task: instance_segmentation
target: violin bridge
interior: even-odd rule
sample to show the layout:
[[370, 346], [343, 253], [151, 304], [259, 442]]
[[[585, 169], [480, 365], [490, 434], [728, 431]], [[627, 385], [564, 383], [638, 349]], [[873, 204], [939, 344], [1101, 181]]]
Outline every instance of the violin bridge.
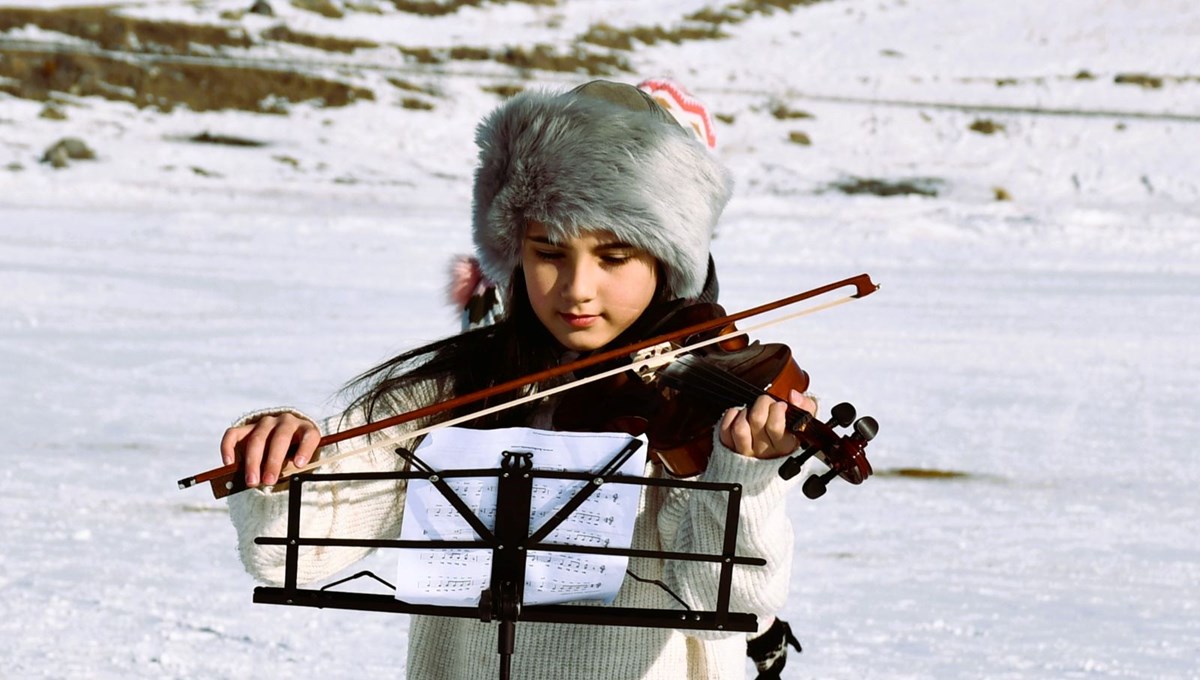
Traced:
[[651, 383], [655, 378], [659, 369], [673, 361], [675, 357], [667, 355], [676, 349], [668, 341], [660, 344], [639, 350], [633, 354], [633, 371], [646, 383]]

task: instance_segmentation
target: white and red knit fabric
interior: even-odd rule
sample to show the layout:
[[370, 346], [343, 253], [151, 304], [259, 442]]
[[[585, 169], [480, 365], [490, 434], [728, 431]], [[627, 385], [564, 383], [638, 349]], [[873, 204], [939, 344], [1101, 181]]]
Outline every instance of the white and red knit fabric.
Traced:
[[648, 94], [669, 112], [686, 129], [691, 131], [711, 150], [716, 148], [715, 127], [706, 107], [677, 82], [664, 78], [650, 78], [639, 83], [637, 87]]

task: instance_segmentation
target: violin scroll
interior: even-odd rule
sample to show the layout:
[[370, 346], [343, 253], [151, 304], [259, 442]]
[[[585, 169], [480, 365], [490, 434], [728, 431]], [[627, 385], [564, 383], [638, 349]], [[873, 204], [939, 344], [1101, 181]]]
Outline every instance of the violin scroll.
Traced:
[[[785, 461], [779, 470], [779, 475], [785, 479], [790, 479], [796, 476], [808, 460], [815, 456], [830, 468], [824, 473], [812, 475], [804, 483], [802, 488], [806, 497], [814, 500], [825, 494], [828, 483], [838, 476], [853, 484], [860, 484], [874, 472], [865, 454], [865, 447], [878, 433], [878, 423], [873, 417], [867, 416], [855, 420], [856, 410], [851, 404], [844, 402], [833, 406], [829, 420], [823, 423], [813, 418], [798, 427], [797, 434], [803, 447], [801, 452]], [[833, 428], [852, 426], [853, 434], [840, 436]]]

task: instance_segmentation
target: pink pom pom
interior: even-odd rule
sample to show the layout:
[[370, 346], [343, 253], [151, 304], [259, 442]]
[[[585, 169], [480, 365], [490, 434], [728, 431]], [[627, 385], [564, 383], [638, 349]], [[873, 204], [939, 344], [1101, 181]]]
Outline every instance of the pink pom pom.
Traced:
[[454, 257], [451, 263], [450, 272], [451, 279], [447, 288], [449, 300], [459, 308], [464, 308], [471, 297], [481, 285], [483, 281], [483, 275], [478, 260], [471, 256], [459, 255]]
[[638, 88], [648, 94], [674, 117], [681, 126], [693, 133], [695, 137], [711, 150], [716, 148], [715, 126], [707, 108], [680, 84], [667, 78], [650, 78], [639, 83]]

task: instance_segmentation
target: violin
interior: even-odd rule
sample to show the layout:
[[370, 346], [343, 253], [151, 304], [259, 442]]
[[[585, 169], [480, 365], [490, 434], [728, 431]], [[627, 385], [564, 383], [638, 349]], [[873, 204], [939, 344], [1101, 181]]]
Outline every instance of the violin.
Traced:
[[[788, 480], [798, 474], [806, 461], [815, 456], [830, 469], [826, 473], [810, 476], [802, 488], [809, 499], [820, 498], [831, 479], [838, 476], [853, 484], [860, 484], [873, 473], [864, 449], [879, 429], [874, 417], [857, 418], [853, 405], [841, 402], [831, 410], [831, 419], [825, 423], [789, 403], [788, 396], [793, 389], [802, 393], [809, 387], [810, 377], [794, 360], [790, 348], [782, 344], [752, 342], [731, 323], [707, 332], [683, 337], [683, 346], [709, 341], [705, 345], [653, 370], [627, 371], [569, 392], [555, 408], [554, 429], [569, 431], [622, 431], [647, 437], [652, 458], [674, 477], [691, 477], [704, 471], [712, 454], [714, 425], [726, 409], [751, 403], [764, 393], [787, 404], [786, 427], [800, 442], [800, 453], [782, 464], [779, 474]], [[655, 328], [664, 332], [727, 317], [725, 310], [716, 304], [702, 303], [676, 309]], [[840, 435], [832, 428], [854, 425], [850, 435]]]
[[[860, 274], [726, 316], [713, 316], [717, 311], [703, 308], [672, 317], [677, 325], [688, 325], [533, 374], [322, 437], [320, 448], [418, 419], [433, 416], [565, 376], [576, 375], [574, 380], [393, 437], [316, 459], [301, 467], [286, 465], [281, 479], [353, 456], [400, 443], [428, 433], [621, 374], [659, 374], [663, 386], [676, 391], [695, 391], [695, 402], [679, 401], [672, 409], [709, 409], [702, 412], [718, 414], [726, 407], [748, 403], [764, 392], [784, 401], [792, 386], [807, 386], [807, 376], [797, 365], [793, 372], [790, 351], [783, 345], [760, 345], [743, 341], [736, 337], [785, 320], [821, 311], [871, 294], [879, 288], [867, 274]], [[831, 469], [806, 481], [804, 488], [810, 498], [820, 497], [826, 483], [836, 476], [858, 485], [872, 473], [863, 450], [878, 428], [872, 418], [855, 419], [854, 408], [847, 403], [833, 407], [829, 423], [823, 423], [789, 404], [788, 426], [801, 443], [801, 453], [782, 464], [779, 473], [787, 479], [797, 475], [803, 463], [814, 455]], [[180, 490], [208, 482], [216, 499], [246, 490], [241, 459], [230, 464], [177, 480]], [[854, 287], [854, 294], [797, 311], [747, 329], [735, 329], [736, 322], [831, 293], [844, 287]], [[657, 430], [654, 438], [668, 453], [663, 463], [680, 475], [702, 471], [712, 450], [703, 454], [703, 444], [689, 460], [671, 455], [670, 437]], [[715, 415], [707, 421], [708, 437], [692, 424], [705, 421], [699, 417], [653, 419], [687, 425], [675, 439], [690, 444], [698, 439], [710, 438]], [[651, 421], [644, 413], [619, 414], [610, 410], [608, 422], [624, 420], [629, 427], [636, 427], [639, 419]], [[724, 355], [687, 359], [687, 355], [716, 344]], [[849, 437], [837, 435], [832, 427], [855, 424], [855, 433]], [[588, 370], [616, 362], [615, 368], [584, 374]], [[722, 386], [712, 393], [714, 379]], [[717, 355], [715, 348], [704, 354]], [[683, 360], [678, 368], [668, 367]]]

